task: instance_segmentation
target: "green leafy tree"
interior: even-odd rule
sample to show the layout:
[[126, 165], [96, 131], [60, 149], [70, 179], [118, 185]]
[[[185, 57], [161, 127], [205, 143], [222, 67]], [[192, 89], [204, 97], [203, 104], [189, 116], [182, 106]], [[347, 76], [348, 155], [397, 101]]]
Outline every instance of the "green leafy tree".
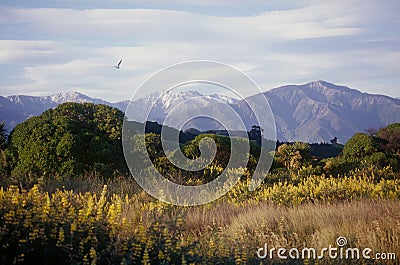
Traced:
[[378, 147], [376, 139], [375, 140], [373, 136], [368, 136], [367, 134], [361, 133], [356, 133], [347, 141], [343, 149], [343, 156], [349, 161], [356, 161], [374, 153], [378, 151]]
[[335, 175], [340, 174], [344, 174], [352, 170], [359, 169], [369, 174], [371, 169], [378, 170], [388, 166], [395, 170], [400, 169], [400, 161], [398, 155], [396, 155], [397, 149], [397, 140], [396, 133], [399, 127], [398, 125], [394, 124], [380, 130], [376, 133], [368, 135], [363, 133], [356, 133], [345, 143], [343, 150], [342, 155], [338, 157], [325, 160], [324, 170], [329, 174]]
[[376, 152], [371, 155], [365, 158], [365, 160], [368, 164], [373, 165], [379, 168], [383, 168], [387, 166], [391, 166], [394, 170], [398, 170], [400, 165], [399, 160], [397, 156], [392, 154], [388, 154], [383, 152]]
[[324, 163], [323, 170], [329, 175], [336, 176], [341, 175], [353, 169], [354, 169], [354, 163], [351, 163], [346, 160], [343, 156], [339, 156], [337, 157], [333, 157], [322, 160], [323, 165]]
[[162, 146], [161, 139], [161, 135], [153, 133], [144, 134], [136, 134], [127, 139], [124, 144], [127, 149], [125, 151], [129, 154], [126, 158], [128, 159], [128, 165], [132, 165], [130, 169], [136, 171], [132, 174], [139, 174], [141, 170], [153, 165], [157, 159], [165, 156]]
[[77, 175], [89, 171], [96, 171], [106, 176], [110, 176], [116, 171], [125, 172], [126, 168], [122, 151], [121, 137], [123, 118], [124, 114], [117, 109], [108, 106], [89, 103], [64, 103], [53, 109], [45, 111], [42, 115], [31, 118], [15, 127], [11, 134], [9, 143], [17, 158], [17, 163], [13, 171], [13, 175], [22, 176], [32, 176], [37, 177], [43, 175], [48, 176]]
[[[377, 139], [373, 136], [362, 133], [356, 133], [347, 141], [343, 148], [341, 156], [326, 159], [323, 161], [325, 164], [323, 168], [326, 173], [334, 176], [343, 175], [350, 171], [361, 167], [362, 163], [361, 162], [366, 160], [367, 157], [373, 154], [378, 151]], [[363, 165], [366, 166], [365, 162]]]

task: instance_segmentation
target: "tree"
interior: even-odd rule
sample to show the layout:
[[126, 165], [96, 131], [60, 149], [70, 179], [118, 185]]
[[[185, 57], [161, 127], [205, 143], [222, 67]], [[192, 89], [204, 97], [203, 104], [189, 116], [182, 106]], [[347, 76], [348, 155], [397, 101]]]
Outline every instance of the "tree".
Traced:
[[348, 172], [357, 168], [365, 171], [366, 172], [371, 169], [380, 169], [390, 165], [394, 170], [398, 170], [400, 166], [400, 161], [397, 155], [394, 154], [397, 152], [397, 139], [396, 134], [398, 131], [398, 125], [392, 125], [378, 131], [377, 133], [368, 135], [364, 133], [356, 133], [348, 140], [343, 149], [342, 156], [325, 160], [324, 170], [330, 174], [342, 174]]
[[229, 161], [231, 158], [231, 141], [235, 141], [234, 145], [239, 147], [238, 149], [242, 150], [246, 150], [246, 147], [250, 145], [249, 153], [242, 152], [242, 151], [235, 153], [234, 159], [231, 165], [234, 167], [238, 167], [243, 164], [244, 161], [248, 161], [247, 167], [251, 173], [257, 164], [257, 159], [260, 152], [260, 148], [245, 138], [231, 137], [224, 136], [220, 135], [210, 134], [201, 134], [203, 135], [196, 136], [194, 140], [191, 141], [183, 147], [183, 151], [184, 155], [190, 159], [195, 159], [201, 156], [199, 145], [200, 141], [206, 137], [212, 139], [215, 143], [217, 148], [216, 152], [215, 157], [211, 164], [220, 166], [224, 168], [228, 165]]
[[388, 126], [379, 130], [376, 134], [381, 139], [385, 140], [385, 143], [383, 144], [383, 148], [386, 153], [394, 154], [398, 154], [399, 158], [400, 156], [400, 123], [397, 123], [389, 125]]
[[6, 145], [7, 141], [6, 126], [4, 121], [0, 122], [0, 150], [4, 150]]
[[123, 118], [124, 114], [120, 110], [104, 105], [97, 105], [90, 103], [64, 103], [53, 109], [45, 111], [42, 115], [31, 118], [15, 127], [11, 133], [9, 141], [10, 147], [15, 152], [17, 159], [17, 164], [13, 171], [13, 175], [32, 175], [36, 177], [43, 175], [51, 176], [76, 175], [89, 171], [96, 171], [108, 177], [117, 171], [126, 172], [126, 167], [122, 151], [121, 138]]
[[310, 155], [309, 157], [310, 150], [310, 146], [306, 143], [297, 142], [292, 144], [283, 144], [279, 146], [277, 151], [275, 155], [275, 159], [285, 167], [289, 169], [299, 169], [300, 167], [309, 163]]
[[356, 133], [348, 140], [344, 146], [343, 151], [343, 155], [347, 160], [356, 161], [374, 153], [378, 151], [378, 148], [376, 139], [372, 136], [368, 136], [367, 134], [363, 133]]
[[136, 134], [127, 139], [124, 144], [126, 148], [130, 148], [125, 150], [129, 155], [126, 158], [131, 169], [133, 174], [140, 174], [140, 171], [150, 166], [152, 166], [158, 158], [165, 157], [165, 154], [163, 150], [161, 139], [161, 135], [153, 133], [144, 134]]
[[365, 159], [368, 165], [373, 165], [379, 168], [383, 168], [387, 166], [391, 166], [394, 170], [398, 170], [399, 168], [400, 162], [396, 156], [391, 154], [389, 154], [382, 152], [376, 152], [371, 155], [366, 157]]
[[259, 147], [261, 144], [262, 137], [262, 133], [263, 129], [259, 126], [257, 125], [253, 125], [251, 130], [249, 132], [249, 138], [250, 140], [254, 140]]
[[12, 160], [9, 153], [9, 150], [6, 149], [7, 144], [7, 140], [6, 127], [4, 120], [3, 122], [0, 122], [0, 175], [0, 182], [4, 182], [8, 179], [10, 172], [10, 168]]

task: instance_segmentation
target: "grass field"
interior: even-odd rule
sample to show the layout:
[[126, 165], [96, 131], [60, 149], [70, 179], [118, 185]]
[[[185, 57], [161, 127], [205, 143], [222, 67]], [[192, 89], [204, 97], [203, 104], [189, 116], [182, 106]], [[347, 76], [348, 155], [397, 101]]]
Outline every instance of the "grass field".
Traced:
[[327, 255], [322, 259], [293, 259], [281, 260], [277, 257], [261, 259], [256, 255], [257, 250], [267, 244], [268, 248], [314, 248], [318, 250], [331, 246], [336, 247], [337, 237], [345, 237], [349, 248], [372, 248], [371, 256], [379, 253], [400, 255], [400, 180], [385, 180], [356, 174], [339, 178], [311, 176], [266, 184], [254, 192], [248, 192], [245, 181], [239, 184], [225, 196], [210, 204], [192, 207], [182, 207], [166, 204], [153, 199], [138, 187], [133, 180], [122, 178], [104, 182], [95, 176], [86, 176], [80, 179], [72, 179], [35, 186], [27, 191], [13, 185], [0, 190], [0, 264], [22, 263], [31, 264], [312, 264], [388, 264], [397, 262], [388, 260], [361, 260], [329, 259]]

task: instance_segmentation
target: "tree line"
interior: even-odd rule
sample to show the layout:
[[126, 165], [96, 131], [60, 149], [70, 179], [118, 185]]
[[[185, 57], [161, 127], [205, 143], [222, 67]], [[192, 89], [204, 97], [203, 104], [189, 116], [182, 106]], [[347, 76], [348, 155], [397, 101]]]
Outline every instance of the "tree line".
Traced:
[[[17, 182], [27, 186], [42, 178], [48, 181], [66, 176], [76, 176], [91, 172], [110, 178], [117, 175], [129, 175], [122, 148], [122, 129], [125, 113], [115, 108], [101, 104], [85, 103], [64, 103], [53, 109], [49, 109], [39, 116], [31, 118], [20, 124], [7, 136], [4, 123], [0, 123], [0, 173], [3, 182]], [[277, 143], [277, 149], [269, 155], [274, 156], [271, 172], [294, 172], [305, 167], [311, 168], [313, 174], [339, 176], [361, 168], [382, 168], [389, 167], [397, 173], [400, 169], [400, 122], [368, 133], [356, 133], [343, 147], [333, 144]], [[207, 169], [202, 171], [184, 172], [171, 163], [167, 157], [173, 154], [165, 154], [162, 148], [160, 135], [161, 125], [149, 123], [147, 133], [142, 136], [132, 128], [131, 145], [131, 153], [137, 160], [149, 155], [157, 170], [167, 175], [173, 181], [186, 183], [194, 179], [198, 182], [204, 183], [216, 178], [215, 169], [225, 168], [229, 160], [231, 141], [238, 141], [242, 144], [249, 144], [243, 139], [238, 137], [230, 138], [224, 135], [210, 134], [191, 135], [180, 132], [181, 150], [188, 159], [195, 159], [200, 156], [199, 143], [205, 136], [213, 139], [217, 147], [216, 156]], [[258, 163], [260, 151], [259, 128], [255, 127], [249, 132], [250, 140], [250, 153], [237, 156], [240, 160], [248, 160], [246, 170], [250, 175]], [[136, 144], [141, 138], [145, 137], [146, 149]], [[240, 164], [239, 160], [232, 164]], [[171, 131], [176, 129], [166, 128]]]

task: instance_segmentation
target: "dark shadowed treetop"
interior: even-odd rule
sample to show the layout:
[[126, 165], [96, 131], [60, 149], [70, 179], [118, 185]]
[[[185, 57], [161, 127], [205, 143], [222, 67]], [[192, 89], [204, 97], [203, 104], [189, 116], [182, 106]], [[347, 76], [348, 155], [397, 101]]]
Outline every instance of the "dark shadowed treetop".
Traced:
[[0, 122], [0, 150], [3, 150], [4, 149], [6, 145], [7, 137], [5, 126], [6, 126], [4, 121], [2, 122]]
[[389, 125], [386, 127], [381, 129], [377, 132], [377, 136], [382, 139], [385, 140], [384, 147], [384, 151], [388, 153], [396, 154], [396, 153], [400, 155], [400, 123], [396, 123]]

